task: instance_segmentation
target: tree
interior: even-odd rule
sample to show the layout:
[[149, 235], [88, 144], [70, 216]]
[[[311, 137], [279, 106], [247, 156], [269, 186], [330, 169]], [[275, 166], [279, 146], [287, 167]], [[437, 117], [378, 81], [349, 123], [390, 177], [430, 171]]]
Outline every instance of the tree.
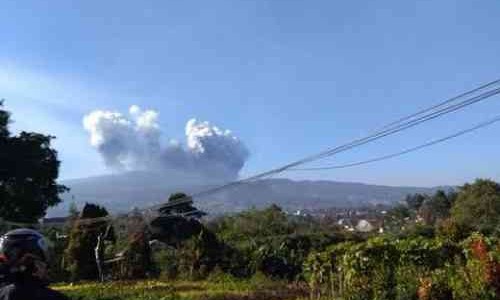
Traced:
[[214, 269], [217, 264], [224, 270], [229, 272], [226, 265], [223, 261], [226, 250], [225, 245], [218, 240], [215, 234], [205, 228], [203, 228], [200, 232], [182, 243], [181, 247], [177, 249], [176, 254], [179, 272], [187, 276], [192, 279], [198, 279], [205, 276]]
[[204, 276], [217, 265], [220, 265], [224, 270], [227, 266], [226, 262], [222, 261], [223, 256], [231, 251], [231, 250], [218, 240], [217, 236], [208, 229], [198, 219], [206, 214], [194, 207], [192, 199], [184, 193], [175, 193], [169, 196], [168, 202], [159, 208], [160, 215], [151, 221], [150, 225], [151, 233], [151, 239], [156, 239], [170, 246], [175, 249], [175, 269], [193, 278]]
[[409, 208], [414, 211], [418, 211], [424, 202], [426, 200], [427, 196], [422, 194], [416, 193], [418, 194], [409, 195], [408, 194], [405, 200], [405, 201], [407, 204], [408, 208]]
[[473, 184], [466, 184], [460, 188], [451, 211], [451, 217], [458, 225], [475, 230], [490, 232], [500, 224], [500, 185], [492, 180], [482, 179], [477, 179]]
[[449, 217], [451, 208], [456, 197], [456, 193], [452, 192], [447, 193], [443, 190], [439, 190], [431, 197], [427, 197], [421, 206], [419, 210], [420, 216], [424, 219], [425, 223], [430, 224], [434, 224], [438, 221], [443, 220]]
[[88, 219], [96, 218], [108, 216], [108, 212], [105, 208], [98, 205], [86, 203], [77, 220], [75, 221], [69, 237], [68, 247], [65, 252], [67, 267], [72, 276], [72, 280], [89, 279], [94, 279], [98, 278], [98, 272], [94, 250], [96, 246], [99, 234], [106, 239], [106, 235], [111, 235], [108, 226], [108, 222], [104, 221], [95, 222], [88, 224], [84, 222], [79, 222]]
[[0, 100], [0, 132], [0, 139], [4, 139], [8, 137], [10, 133], [9, 134], [8, 125], [10, 117], [10, 116], [9, 112], [5, 111], [6, 110], [1, 109], [2, 106], [3, 108], [3, 101], [5, 100]]
[[190, 216], [194, 217], [199, 218], [207, 214], [199, 210], [193, 206], [193, 201], [191, 197], [184, 193], [175, 193], [170, 195], [168, 199], [168, 203], [159, 209], [160, 213], [164, 215], [175, 215]]
[[8, 126], [11, 114], [2, 109], [4, 101], [0, 101], [0, 217], [20, 222], [35, 222], [45, 215], [47, 209], [61, 202], [60, 194], [68, 190], [65, 186], [55, 183], [58, 176], [60, 162], [57, 157], [57, 151], [51, 148], [51, 140], [55, 137], [31, 132], [22, 132], [18, 135], [12, 136], [9, 131]]
[[411, 215], [410, 209], [405, 205], [399, 204], [392, 208], [388, 211], [384, 218], [384, 227], [390, 231], [395, 232], [399, 232], [404, 229], [404, 227], [410, 219]]
[[174, 193], [169, 197], [168, 202], [159, 208], [160, 216], [155, 218], [151, 223], [152, 237], [176, 248], [182, 241], [187, 240], [194, 236], [199, 234], [203, 229], [203, 225], [197, 220], [206, 214], [194, 207], [192, 199], [183, 193]]
[[213, 221], [211, 225], [221, 238], [226, 241], [231, 241], [244, 244], [253, 243], [257, 240], [271, 236], [277, 236], [286, 235], [294, 233], [296, 229], [289, 220], [286, 214], [279, 206], [274, 204], [264, 209], [257, 209], [253, 208], [232, 216], [224, 216]]
[[78, 208], [75, 202], [72, 202], [69, 207], [68, 212], [70, 218], [75, 219], [78, 217], [79, 213]]
[[120, 279], [132, 279], [145, 278], [153, 269], [152, 251], [150, 245], [150, 235], [148, 231], [146, 222], [141, 214], [137, 209], [127, 218], [127, 244], [126, 249], [123, 253], [124, 260], [121, 262]]

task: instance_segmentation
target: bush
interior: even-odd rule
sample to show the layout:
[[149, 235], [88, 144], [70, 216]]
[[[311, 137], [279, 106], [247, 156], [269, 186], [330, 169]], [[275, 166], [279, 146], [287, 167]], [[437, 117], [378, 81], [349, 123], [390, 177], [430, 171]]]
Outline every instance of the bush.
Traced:
[[81, 280], [93, 280], [98, 278], [98, 273], [94, 249], [99, 235], [103, 236], [108, 230], [108, 225], [106, 221], [102, 221], [94, 223], [88, 224], [79, 221], [91, 218], [95, 218], [107, 216], [108, 214], [105, 208], [92, 204], [86, 204], [79, 217], [75, 222], [69, 236], [68, 248], [65, 250], [66, 266], [67, 270], [70, 272], [72, 281]]
[[304, 273], [311, 289], [311, 297], [333, 299], [453, 299], [497, 299], [500, 273], [500, 265], [497, 258], [498, 242], [480, 236], [473, 236], [465, 242], [458, 244], [453, 241], [420, 237], [391, 240], [384, 238], [373, 238], [361, 243], [343, 243], [329, 248], [322, 252], [314, 252], [309, 255], [304, 266]]

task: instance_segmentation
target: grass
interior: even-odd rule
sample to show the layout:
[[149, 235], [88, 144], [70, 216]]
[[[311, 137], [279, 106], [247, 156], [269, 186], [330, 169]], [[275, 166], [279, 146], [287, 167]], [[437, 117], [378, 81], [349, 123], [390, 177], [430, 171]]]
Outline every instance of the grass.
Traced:
[[306, 289], [300, 286], [260, 279], [241, 280], [227, 279], [216, 279], [204, 281], [160, 281], [156, 280], [138, 281], [120, 281], [105, 283], [100, 283], [90, 282], [75, 284], [58, 284], [53, 286], [53, 288], [76, 300], [172, 300], [272, 300], [293, 300], [306, 296]]

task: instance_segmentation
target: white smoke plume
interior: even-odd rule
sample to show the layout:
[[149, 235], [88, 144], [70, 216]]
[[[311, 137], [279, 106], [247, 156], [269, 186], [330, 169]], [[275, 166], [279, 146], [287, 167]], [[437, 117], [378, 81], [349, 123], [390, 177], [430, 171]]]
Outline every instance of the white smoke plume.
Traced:
[[166, 146], [160, 142], [161, 132], [158, 123], [159, 112], [152, 110], [142, 110], [139, 106], [134, 105], [130, 107], [128, 115], [109, 111], [95, 110], [84, 117], [83, 122], [84, 128], [90, 135], [90, 143], [102, 156], [106, 165], [115, 170], [128, 171], [137, 170], [163, 172], [180, 172], [198, 175], [209, 178], [227, 179], [233, 179], [237, 177], [249, 154], [245, 145], [228, 130], [223, 130], [206, 122], [202, 122], [192, 119], [187, 122], [185, 130], [186, 138], [185, 145], [170, 139]]

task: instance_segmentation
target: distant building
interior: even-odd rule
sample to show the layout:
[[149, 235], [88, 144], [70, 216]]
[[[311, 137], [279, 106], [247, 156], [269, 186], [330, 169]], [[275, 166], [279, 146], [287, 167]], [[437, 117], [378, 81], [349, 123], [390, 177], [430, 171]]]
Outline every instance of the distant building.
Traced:
[[358, 223], [355, 227], [356, 230], [360, 232], [370, 232], [374, 230], [375, 228], [371, 223], [366, 220], [363, 219], [358, 222]]

